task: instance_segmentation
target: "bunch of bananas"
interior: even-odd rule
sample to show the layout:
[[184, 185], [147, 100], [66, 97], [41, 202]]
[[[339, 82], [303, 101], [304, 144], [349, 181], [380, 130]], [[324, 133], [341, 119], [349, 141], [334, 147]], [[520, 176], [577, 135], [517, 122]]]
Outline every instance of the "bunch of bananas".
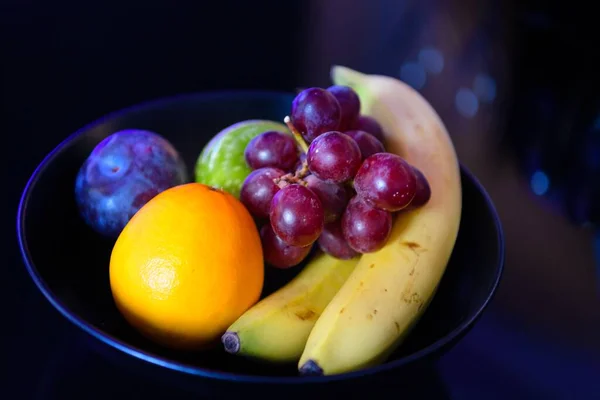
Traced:
[[385, 246], [376, 252], [363, 254], [351, 260], [341, 260], [322, 253], [313, 258], [296, 278], [273, 294], [259, 302], [233, 323], [223, 337], [224, 348], [232, 353], [274, 362], [297, 362], [300, 374], [329, 375], [357, 370], [383, 362], [398, 346], [423, 314], [434, 295], [445, 270], [457, 237], [461, 215], [462, 196], [459, 165], [453, 144], [441, 120], [433, 108], [411, 87], [391, 77], [365, 74], [336, 65], [332, 70], [332, 80], [337, 85], [345, 85], [354, 89], [360, 97], [363, 114], [374, 117], [383, 127], [387, 151], [401, 156], [424, 173], [431, 187], [431, 198], [425, 206], [397, 214], [390, 237]]

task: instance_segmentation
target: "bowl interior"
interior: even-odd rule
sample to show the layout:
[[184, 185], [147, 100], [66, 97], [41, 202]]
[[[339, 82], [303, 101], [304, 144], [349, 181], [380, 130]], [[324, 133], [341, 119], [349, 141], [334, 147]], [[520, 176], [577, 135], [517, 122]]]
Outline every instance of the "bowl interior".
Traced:
[[[149, 103], [110, 115], [84, 128], [64, 142], [44, 160], [32, 178], [25, 192], [19, 216], [19, 235], [27, 266], [35, 282], [55, 307], [79, 326], [94, 333], [109, 344], [144, 353], [156, 362], [173, 366], [185, 365], [201, 373], [205, 370], [254, 376], [297, 376], [295, 365], [271, 367], [228, 355], [219, 349], [200, 353], [175, 352], [155, 345], [141, 336], [126, 323], [113, 303], [108, 280], [108, 263], [114, 241], [101, 237], [86, 226], [78, 214], [74, 198], [74, 182], [77, 171], [94, 146], [106, 136], [116, 131], [131, 128], [147, 129], [162, 134], [181, 152], [192, 178], [194, 164], [204, 144], [225, 126], [246, 119], [264, 118], [283, 121], [293, 98], [291, 94], [242, 92], [182, 96]], [[500, 226], [491, 203], [476, 181], [463, 169], [463, 214], [459, 237], [450, 262], [434, 300], [409, 338], [391, 357], [387, 363], [404, 360], [412, 354], [432, 351], [467, 329], [486, 304], [496, 287], [502, 266], [503, 251]], [[268, 270], [265, 295], [297, 274], [298, 268], [290, 271]]]

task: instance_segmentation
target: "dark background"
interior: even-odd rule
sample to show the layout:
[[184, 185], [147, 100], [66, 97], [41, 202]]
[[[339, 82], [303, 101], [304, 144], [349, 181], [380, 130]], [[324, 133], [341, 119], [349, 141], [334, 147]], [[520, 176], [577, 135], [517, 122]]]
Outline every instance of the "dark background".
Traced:
[[[0, 285], [2, 311], [0, 357], [2, 368], [0, 398], [91, 398], [92, 389], [97, 397], [176, 396], [176, 389], [133, 375], [97, 356], [35, 289], [20, 260], [15, 241], [15, 213], [21, 191], [38, 162], [67, 135], [107, 113], [142, 101], [184, 92], [248, 88], [292, 91], [299, 87], [329, 84], [328, 70], [334, 62], [362, 70], [396, 76], [411, 82], [436, 108], [452, 133], [461, 161], [475, 173], [490, 192], [503, 221], [507, 244], [507, 268], [496, 299], [477, 327], [439, 365], [442, 389], [450, 398], [600, 398], [600, 312], [598, 290], [600, 275], [596, 253], [600, 175], [600, 63], [597, 59], [598, 33], [591, 6], [577, 0], [566, 4], [469, 0], [460, 2], [380, 0], [167, 2], [157, 1], [100, 2], [0, 0], [0, 134], [2, 138], [2, 191], [5, 202], [2, 225], [6, 230]], [[444, 56], [442, 71], [425, 73], [416, 63], [422, 50], [434, 48]], [[480, 76], [492, 81], [494, 91], [477, 92], [474, 82]], [[476, 105], [459, 101], [458, 93], [478, 93]]]

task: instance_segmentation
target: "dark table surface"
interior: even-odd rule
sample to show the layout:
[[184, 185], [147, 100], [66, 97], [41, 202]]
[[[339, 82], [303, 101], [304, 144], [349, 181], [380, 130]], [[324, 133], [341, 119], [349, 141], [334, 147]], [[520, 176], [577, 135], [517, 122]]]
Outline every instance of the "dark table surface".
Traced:
[[[36, 289], [19, 258], [14, 230], [16, 205], [26, 180], [42, 157], [72, 131], [108, 112], [151, 98], [183, 92], [225, 88], [249, 88], [291, 90], [298, 86], [327, 84], [327, 66], [336, 61], [359, 69], [399, 75], [417, 86], [439, 111], [453, 136], [461, 160], [478, 176], [493, 198], [505, 228], [507, 249], [505, 274], [495, 300], [475, 328], [436, 365], [432, 397], [460, 399], [533, 398], [556, 399], [600, 399], [600, 286], [599, 237], [591, 223], [582, 224], [545, 194], [554, 177], [538, 168], [531, 171], [518, 155], [530, 153], [514, 143], [531, 143], [532, 127], [540, 127], [540, 120], [528, 120], [513, 109], [526, 106], [527, 89], [540, 89], [563, 100], [564, 87], [579, 89], [574, 98], [589, 97], [598, 104], [598, 77], [587, 78], [588, 87], [576, 85], [593, 63], [582, 49], [572, 69], [552, 69], [551, 64], [539, 65], [549, 53], [544, 48], [562, 44], [548, 39], [553, 33], [528, 32], [521, 41], [498, 42], [498, 37], [481, 35], [481, 25], [460, 24], [458, 48], [441, 33], [424, 35], [416, 26], [409, 32], [401, 19], [387, 18], [374, 33], [387, 36], [386, 42], [373, 36], [353, 41], [356, 46], [339, 46], [340, 30], [329, 36], [322, 33], [329, 26], [317, 17], [308, 35], [303, 14], [328, 15], [336, 0], [307, 11], [293, 2], [269, 6], [274, 15], [287, 15], [289, 19], [274, 18], [265, 24], [265, 15], [249, 7], [226, 19], [213, 16], [228, 14], [228, 2], [219, 2], [210, 13], [201, 7], [178, 11], [154, 1], [134, 12], [106, 5], [93, 10], [69, 4], [63, 8], [45, 3], [7, 1], [0, 6], [1, 70], [3, 157], [3, 193], [8, 204], [1, 225], [6, 229], [0, 286], [2, 308], [0, 354], [0, 399], [124, 398], [187, 398], [180, 389], [135, 373], [102, 357], [89, 346], [88, 338], [58, 314]], [[423, 76], [414, 63], [424, 44], [434, 43], [446, 57], [443, 71]], [[544, 126], [559, 126], [577, 140], [577, 116], [573, 117], [573, 104], [569, 107], [557, 107]], [[524, 13], [516, 25], [546, 26], [546, 17]], [[468, 89], [477, 75], [480, 83], [493, 76], [493, 93]], [[336, 23], [366, 14], [369, 8], [349, 7]], [[403, 10], [408, 20], [421, 13], [435, 20], [436, 12]], [[519, 44], [526, 40], [537, 52], [531, 61]], [[360, 51], [369, 51], [368, 40], [383, 44], [364, 57]], [[542, 68], [550, 85], [539, 79], [527, 86]], [[562, 143], [551, 137], [549, 155]], [[414, 44], [405, 44], [398, 35], [415, 37]], [[499, 45], [493, 56], [480, 49]], [[404, 45], [398, 55], [389, 49], [400, 43]], [[513, 57], [496, 59], [503, 49]], [[219, 40], [202, 40], [218, 31]], [[467, 103], [475, 91], [480, 101]], [[303, 43], [303, 52], [288, 50]], [[441, 9], [440, 15], [459, 15]], [[300, 31], [291, 31], [288, 24], [295, 24]], [[521, 65], [517, 72], [505, 66]], [[234, 30], [222, 29], [228, 21]], [[309, 69], [307, 59], [317, 61]], [[557, 157], [551, 167], [563, 162]], [[484, 36], [492, 42], [479, 43]], [[385, 29], [401, 24], [402, 29]], [[501, 144], [508, 135], [508, 146]], [[259, 25], [253, 19], [264, 18]]]

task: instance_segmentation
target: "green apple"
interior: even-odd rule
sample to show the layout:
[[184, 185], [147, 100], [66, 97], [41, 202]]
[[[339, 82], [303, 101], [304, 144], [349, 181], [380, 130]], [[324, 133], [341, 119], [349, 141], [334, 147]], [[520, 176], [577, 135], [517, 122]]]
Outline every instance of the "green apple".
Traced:
[[245, 148], [252, 139], [265, 132], [274, 130], [290, 134], [289, 131], [283, 123], [267, 120], [245, 120], [232, 125], [219, 132], [203, 149], [196, 163], [195, 170], [195, 178], [196, 182], [202, 183], [228, 192], [239, 199], [241, 187], [245, 179], [252, 171], [245, 161], [244, 154]]

